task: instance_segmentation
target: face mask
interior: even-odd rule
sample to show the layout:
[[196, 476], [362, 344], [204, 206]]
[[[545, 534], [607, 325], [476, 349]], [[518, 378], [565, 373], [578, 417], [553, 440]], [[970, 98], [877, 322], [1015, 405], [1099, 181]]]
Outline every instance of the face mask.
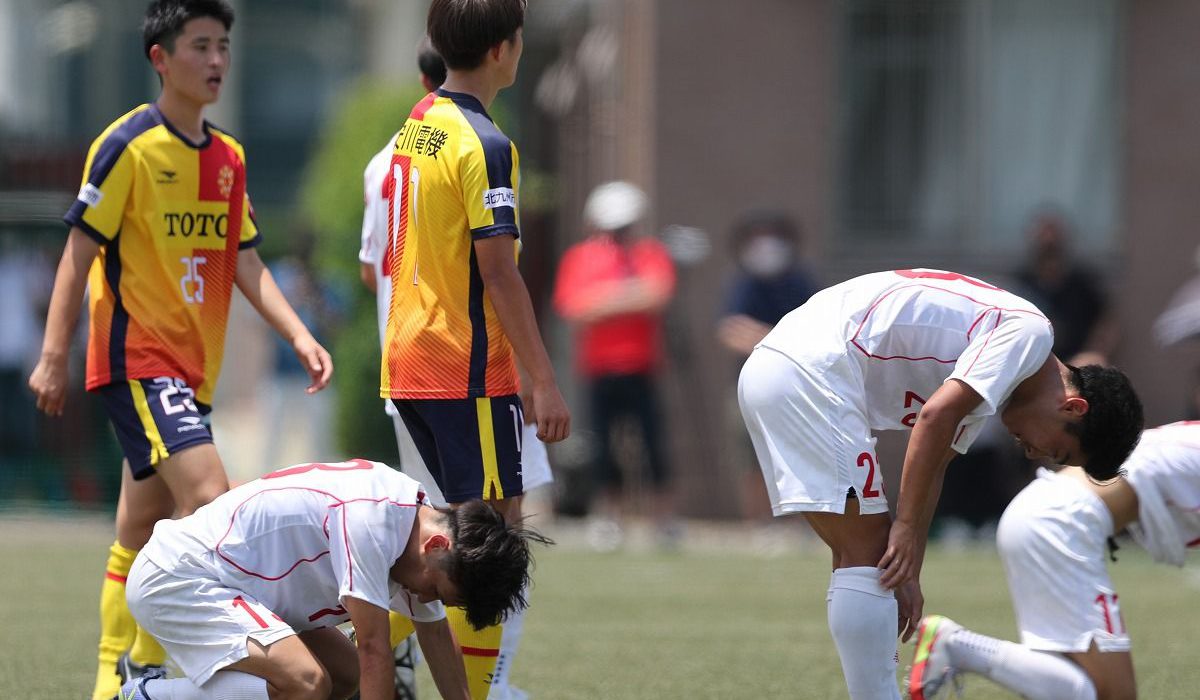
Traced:
[[740, 256], [740, 261], [745, 270], [754, 276], [766, 278], [776, 276], [789, 268], [792, 262], [792, 252], [791, 247], [786, 241], [774, 236], [758, 236], [751, 240], [743, 250]]

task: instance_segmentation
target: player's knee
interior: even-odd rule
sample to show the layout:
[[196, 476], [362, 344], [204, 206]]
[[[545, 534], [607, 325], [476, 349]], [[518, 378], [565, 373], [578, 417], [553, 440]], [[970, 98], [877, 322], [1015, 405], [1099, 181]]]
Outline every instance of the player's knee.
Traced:
[[182, 517], [192, 514], [202, 506], [207, 504], [228, 490], [226, 485], [217, 483], [199, 485], [185, 494], [176, 495], [177, 506], [176, 511], [176, 517]]
[[290, 674], [286, 678], [273, 681], [276, 693], [272, 695], [272, 700], [325, 700], [331, 697], [333, 690], [333, 683], [329, 675], [321, 665], [314, 663]]

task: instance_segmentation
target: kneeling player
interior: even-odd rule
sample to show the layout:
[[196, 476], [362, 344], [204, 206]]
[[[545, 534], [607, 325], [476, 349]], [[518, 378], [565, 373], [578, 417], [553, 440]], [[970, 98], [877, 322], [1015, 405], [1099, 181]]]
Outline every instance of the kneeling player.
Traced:
[[1200, 537], [1200, 422], [1183, 422], [1148, 430], [1124, 466], [1125, 478], [1106, 483], [1093, 482], [1076, 467], [1054, 473], [1044, 471], [1011, 502], [1000, 522], [996, 540], [1006, 571], [1021, 639], [1019, 644], [979, 635], [939, 615], [922, 620], [909, 686], [910, 696], [917, 700], [937, 697], [961, 673], [977, 673], [1032, 700], [1111, 700], [1137, 697], [1129, 640], [1105, 562], [1107, 538], [1127, 527], [1136, 539], [1158, 561], [1183, 566], [1187, 547]]
[[[389, 700], [393, 693], [393, 662], [389, 640], [388, 609], [411, 618], [440, 694], [448, 698], [469, 698], [462, 658], [445, 619], [443, 604], [462, 606], [471, 625], [481, 629], [522, 608], [530, 560], [529, 541], [549, 542], [535, 533], [509, 525], [493, 507], [479, 500], [450, 511], [433, 509], [418, 482], [380, 463], [357, 460], [345, 463], [300, 465], [280, 470], [228, 492], [185, 519], [160, 522], [129, 573], [126, 596], [134, 616], [180, 666], [187, 678], [130, 680], [121, 690], [120, 700], [173, 700], [179, 698], [347, 698], [360, 686], [362, 700]], [[356, 626], [357, 650], [335, 626], [349, 620]]]

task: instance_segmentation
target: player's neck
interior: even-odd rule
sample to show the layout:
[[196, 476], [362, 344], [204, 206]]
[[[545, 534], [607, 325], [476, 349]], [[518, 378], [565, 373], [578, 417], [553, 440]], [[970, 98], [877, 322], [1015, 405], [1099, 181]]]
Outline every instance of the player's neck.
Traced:
[[206, 138], [203, 114], [204, 104], [196, 102], [176, 93], [165, 86], [155, 103], [165, 119], [181, 134], [195, 144], [201, 144]]
[[497, 81], [484, 68], [470, 71], [449, 70], [446, 81], [442, 84], [441, 89], [451, 92], [466, 94], [476, 98], [485, 109], [489, 109], [501, 88]]

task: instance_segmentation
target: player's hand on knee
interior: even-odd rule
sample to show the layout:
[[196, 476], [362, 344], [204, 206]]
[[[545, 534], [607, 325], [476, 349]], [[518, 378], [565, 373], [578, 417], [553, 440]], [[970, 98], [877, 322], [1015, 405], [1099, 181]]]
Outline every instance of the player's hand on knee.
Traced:
[[877, 565], [883, 572], [879, 583], [886, 588], [894, 589], [918, 575], [921, 567], [921, 554], [923, 547], [913, 530], [903, 522], [897, 521], [891, 525], [887, 549]]

